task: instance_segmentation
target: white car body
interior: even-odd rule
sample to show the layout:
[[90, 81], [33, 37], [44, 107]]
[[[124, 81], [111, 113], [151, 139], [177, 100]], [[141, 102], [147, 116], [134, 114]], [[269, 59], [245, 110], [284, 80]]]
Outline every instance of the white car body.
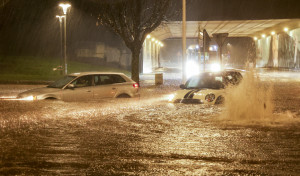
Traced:
[[[224, 96], [225, 92], [225, 90], [223, 89], [218, 90], [206, 89], [198, 90], [200, 89], [181, 89], [183, 90], [179, 90], [173, 94], [172, 94], [170, 99], [169, 100], [170, 102], [175, 103], [185, 103], [190, 104], [188, 103], [195, 104], [216, 104], [216, 100], [217, 98], [214, 98], [214, 100], [210, 102], [206, 100], [205, 99], [206, 95], [210, 94], [214, 94], [215, 96], [216, 97]], [[183, 97], [187, 96], [186, 97], [186, 98]]]
[[[123, 73], [101, 72], [84, 72], [80, 73], [76, 73], [70, 74], [65, 77], [55, 82], [46, 87], [29, 90], [25, 92], [19, 94], [17, 98], [20, 99], [33, 100], [56, 99], [66, 101], [74, 101], [95, 100], [105, 98], [134, 97], [139, 96], [138, 88], [138, 84], [129, 78]], [[65, 82], [60, 84], [60, 80], [61, 80]]]
[[[219, 72], [219, 73], [210, 72], [206, 72], [192, 77], [187, 81], [185, 85], [180, 86], [182, 89], [175, 92], [175, 93], [171, 94], [169, 98], [169, 102], [176, 103], [184, 103], [215, 104], [219, 104], [223, 103], [226, 91], [227, 86], [239, 84], [242, 78], [242, 76], [239, 71], [232, 70], [228, 70], [228, 71]], [[201, 85], [201, 87], [197, 87], [197, 86], [189, 88], [189, 85], [192, 80], [198, 80], [198, 78], [200, 83], [201, 82], [201, 81], [204, 76], [204, 78], [209, 77], [214, 79], [213, 84], [210, 84], [210, 86], [205, 86], [205, 84]]]

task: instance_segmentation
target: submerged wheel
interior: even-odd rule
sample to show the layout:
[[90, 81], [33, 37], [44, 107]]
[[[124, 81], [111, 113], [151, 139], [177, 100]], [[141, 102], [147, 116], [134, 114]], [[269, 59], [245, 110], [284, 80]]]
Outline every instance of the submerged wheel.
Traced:
[[223, 104], [225, 100], [226, 99], [222, 96], [220, 96], [216, 99], [215, 104]]
[[57, 98], [52, 97], [48, 97], [43, 100], [57, 100]]
[[118, 95], [117, 98], [129, 98], [131, 97], [127, 94], [120, 94], [122, 95]]

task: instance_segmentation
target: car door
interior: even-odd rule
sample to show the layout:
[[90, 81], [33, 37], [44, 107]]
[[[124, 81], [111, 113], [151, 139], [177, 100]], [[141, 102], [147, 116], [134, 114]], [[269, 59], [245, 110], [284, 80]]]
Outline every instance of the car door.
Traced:
[[137, 89], [133, 87], [133, 84], [129, 82], [128, 82], [121, 76], [117, 74], [113, 74], [115, 75], [111, 75], [111, 79], [113, 80], [113, 85], [112, 85], [116, 92], [117, 96], [121, 94], [125, 94], [130, 95], [134, 94], [134, 91], [138, 90]]
[[113, 79], [112, 75], [108, 74], [100, 74], [98, 75], [94, 75], [94, 81], [95, 85], [93, 89], [94, 95], [94, 99], [109, 98], [110, 98], [114, 97], [117, 91], [117, 87], [113, 84], [115, 83]]
[[79, 77], [72, 82], [71, 84], [75, 85], [74, 86], [73, 88], [65, 88], [62, 92], [62, 99], [65, 101], [85, 101], [93, 99], [93, 76], [91, 75], [85, 75], [87, 76], [83, 76]]

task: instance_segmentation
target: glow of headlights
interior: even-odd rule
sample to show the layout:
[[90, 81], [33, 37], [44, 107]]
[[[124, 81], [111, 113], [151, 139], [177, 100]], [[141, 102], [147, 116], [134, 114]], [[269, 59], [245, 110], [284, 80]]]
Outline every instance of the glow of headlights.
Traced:
[[12, 100], [17, 101], [15, 100], [20, 101], [30, 101], [37, 100], [37, 96], [30, 96], [22, 98], [18, 98], [14, 96], [2, 96], [1, 95], [0, 100]]
[[169, 95], [168, 100], [169, 101], [173, 101], [173, 100], [175, 96], [176, 95], [173, 94]]
[[14, 96], [2, 96], [1, 95], [0, 100], [16, 100], [16, 97]]
[[25, 100], [32, 101], [37, 99], [37, 97], [35, 96], [30, 96], [23, 98], [20, 100]]
[[187, 78], [191, 78], [189, 77], [199, 74], [199, 67], [198, 63], [192, 60], [188, 60], [190, 61], [187, 61], [186, 66], [186, 74]]
[[217, 72], [221, 71], [221, 67], [220, 64], [216, 63], [212, 63], [214, 64], [211, 64], [211, 69], [210, 67], [211, 71], [216, 72]]

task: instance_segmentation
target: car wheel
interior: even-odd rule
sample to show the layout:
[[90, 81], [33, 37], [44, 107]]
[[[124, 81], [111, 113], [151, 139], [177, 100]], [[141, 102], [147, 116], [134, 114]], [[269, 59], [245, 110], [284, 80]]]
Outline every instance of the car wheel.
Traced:
[[222, 96], [220, 96], [216, 99], [215, 104], [223, 104], [225, 100], [226, 99]]
[[56, 100], [58, 99], [53, 97], [49, 97], [44, 100]]
[[129, 98], [131, 97], [127, 94], [120, 94], [122, 95], [118, 95], [117, 98]]

